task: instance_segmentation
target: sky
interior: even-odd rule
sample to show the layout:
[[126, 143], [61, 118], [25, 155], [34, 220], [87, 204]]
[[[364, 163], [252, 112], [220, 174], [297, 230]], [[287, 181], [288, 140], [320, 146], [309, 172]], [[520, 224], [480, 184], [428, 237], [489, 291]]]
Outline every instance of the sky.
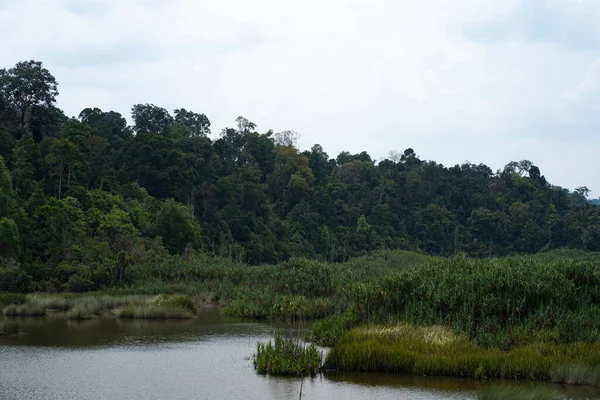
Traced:
[[77, 116], [86, 106], [117, 111], [130, 120], [131, 105], [148, 102], [171, 110], [183, 108], [208, 115], [214, 140], [224, 127], [235, 127], [235, 118], [242, 115], [257, 124], [258, 132], [292, 130], [301, 134], [299, 146], [303, 151], [318, 142], [333, 159], [340, 151], [366, 152], [379, 161], [392, 152], [412, 148], [421, 158], [451, 166], [465, 162], [483, 163], [496, 170], [514, 160], [531, 159], [551, 183], [571, 190], [584, 185], [592, 189], [592, 198], [600, 197], [600, 179], [597, 166], [600, 149], [600, 0], [307, 0], [210, 0], [0, 0], [0, 67], [12, 67], [16, 62], [31, 59], [42, 61], [59, 82], [58, 106], [69, 116]]

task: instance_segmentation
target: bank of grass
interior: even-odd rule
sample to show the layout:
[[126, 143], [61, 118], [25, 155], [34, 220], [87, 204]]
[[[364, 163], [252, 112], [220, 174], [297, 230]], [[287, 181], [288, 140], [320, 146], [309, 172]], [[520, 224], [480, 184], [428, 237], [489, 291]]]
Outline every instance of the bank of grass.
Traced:
[[195, 300], [187, 295], [161, 295], [157, 296], [123, 295], [117, 296], [98, 294], [83, 294], [79, 295], [67, 294], [34, 294], [26, 296], [22, 295], [18, 302], [12, 302], [1, 310], [3, 314], [10, 317], [41, 317], [49, 315], [63, 316], [67, 318], [76, 320], [89, 319], [99, 316], [117, 316], [123, 318], [146, 318], [150, 319], [189, 318], [195, 315], [198, 310]]
[[263, 343], [258, 343], [256, 352], [253, 356], [253, 364], [258, 373], [264, 374], [284, 376], [314, 376], [321, 371], [323, 359], [323, 354], [314, 344], [304, 344], [297, 339], [285, 338], [278, 332], [273, 342]]
[[440, 326], [425, 327], [407, 324], [397, 324], [388, 326], [363, 326], [350, 329], [327, 355], [324, 368], [340, 371], [388, 372], [440, 376], [455, 376], [479, 379], [484, 378], [526, 379], [547, 381], [552, 380], [559, 381], [568, 375], [569, 367], [560, 368], [574, 364], [584, 365], [587, 371], [596, 371], [600, 366], [600, 343], [596, 342], [592, 343], [578, 342], [566, 344], [560, 344], [549, 342], [536, 343], [515, 347], [507, 351], [497, 348], [483, 347], [463, 334], [456, 335], [451, 329]]
[[42, 317], [46, 316], [46, 309], [38, 305], [32, 304], [23, 304], [19, 305], [15, 304], [7, 305], [3, 310], [3, 314], [8, 317]]
[[143, 304], [139, 305], [132, 305], [126, 306], [116, 311], [116, 317], [124, 319], [185, 319], [192, 318], [193, 314], [187, 310], [178, 307], [168, 306], [163, 306], [155, 304]]

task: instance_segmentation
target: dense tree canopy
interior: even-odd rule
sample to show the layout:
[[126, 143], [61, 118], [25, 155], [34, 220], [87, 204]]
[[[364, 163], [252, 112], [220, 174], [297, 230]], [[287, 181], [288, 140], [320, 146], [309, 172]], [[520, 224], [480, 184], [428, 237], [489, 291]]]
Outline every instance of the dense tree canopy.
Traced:
[[133, 105], [131, 127], [120, 113], [85, 107], [76, 119], [69, 119], [53, 105], [58, 92], [56, 80], [39, 61], [27, 61], [0, 72], [0, 270], [20, 278], [14, 287], [59, 288], [76, 278], [90, 288], [126, 281], [129, 268], [144, 268], [155, 257], [196, 251], [252, 263], [280, 262], [295, 255], [340, 262], [377, 249], [409, 249], [447, 256], [460, 252], [477, 257], [533, 252], [562, 247], [600, 251], [600, 209], [588, 200], [589, 190], [584, 186], [572, 192], [549, 184], [538, 167], [528, 160], [510, 162], [500, 171], [469, 163], [447, 167], [432, 161], [421, 160], [414, 150], [391, 151], [389, 158], [376, 162], [366, 151], [356, 154], [343, 152], [332, 159], [318, 143], [303, 152], [297, 148], [298, 133], [291, 131], [259, 133], [257, 125], [241, 115], [217, 137], [210, 137], [210, 120], [203, 114], [179, 108], [172, 112], [152, 104]]

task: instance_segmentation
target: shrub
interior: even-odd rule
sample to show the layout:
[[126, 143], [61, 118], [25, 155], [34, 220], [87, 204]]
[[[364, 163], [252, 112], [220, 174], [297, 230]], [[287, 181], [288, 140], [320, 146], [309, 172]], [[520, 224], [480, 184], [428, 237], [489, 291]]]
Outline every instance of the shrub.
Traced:
[[6, 306], [15, 304], [18, 305], [24, 304], [26, 301], [26, 297], [24, 294], [16, 293], [0, 293], [0, 306]]

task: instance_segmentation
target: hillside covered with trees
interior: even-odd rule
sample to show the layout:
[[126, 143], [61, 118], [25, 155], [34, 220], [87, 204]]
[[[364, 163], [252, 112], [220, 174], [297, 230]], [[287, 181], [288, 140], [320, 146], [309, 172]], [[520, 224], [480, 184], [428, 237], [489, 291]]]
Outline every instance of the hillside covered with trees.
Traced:
[[423, 160], [410, 148], [377, 162], [366, 152], [355, 154], [343, 152], [333, 158], [317, 143], [308, 150], [298, 149], [296, 132], [260, 132], [256, 124], [239, 116], [234, 125], [212, 133], [208, 116], [182, 108], [171, 111], [151, 104], [133, 104], [130, 127], [120, 113], [87, 107], [75, 118], [69, 118], [55, 106], [59, 84], [41, 62], [26, 61], [0, 71], [0, 291], [59, 290], [90, 290], [128, 282], [127, 270], [135, 265], [140, 268], [173, 256], [185, 259], [194, 251], [250, 264], [277, 263], [295, 256], [340, 262], [379, 249], [405, 249], [446, 256], [462, 252], [475, 257], [509, 255], [565, 247], [600, 252], [600, 208], [588, 201], [589, 191], [584, 186], [573, 192], [551, 185], [530, 161], [510, 162], [500, 171], [469, 163], [447, 167], [433, 161]]

